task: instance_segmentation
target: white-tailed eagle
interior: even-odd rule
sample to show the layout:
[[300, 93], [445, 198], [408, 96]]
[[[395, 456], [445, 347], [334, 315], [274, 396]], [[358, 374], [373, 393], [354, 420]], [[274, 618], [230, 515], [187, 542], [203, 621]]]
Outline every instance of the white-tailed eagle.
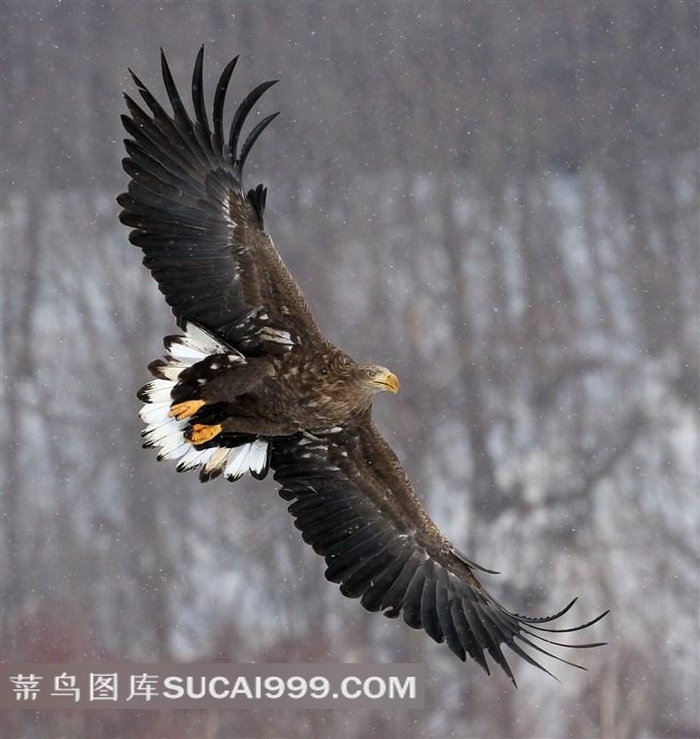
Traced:
[[[217, 83], [210, 119], [203, 96], [203, 50], [199, 52], [192, 76], [192, 118], [179, 95], [164, 55], [161, 59], [163, 79], [172, 112], [166, 111], [133, 72], [142, 105], [125, 95], [129, 114], [122, 117], [128, 136], [123, 166], [130, 178], [127, 192], [119, 196], [121, 222], [131, 228], [130, 241], [145, 252], [144, 265], [150, 270], [185, 335], [165, 338], [166, 356], [149, 364], [153, 379], [140, 390], [145, 446], [158, 448], [159, 458], [175, 460], [179, 471], [198, 469], [201, 481], [222, 475], [234, 481], [248, 472], [261, 480], [270, 468], [304, 541], [327, 561], [326, 578], [338, 584], [343, 595], [359, 599], [363, 607], [422, 629], [437, 642], [444, 642], [463, 661], [468, 655], [489, 672], [486, 653], [513, 679], [502, 645], [533, 665], [546, 669], [535, 660], [536, 653], [552, 654], [553, 634], [587, 629], [605, 614], [572, 629], [552, 626], [573, 604], [548, 617], [531, 618], [508, 611], [487, 592], [474, 574], [479, 567], [444, 538], [415, 494], [397, 458], [371, 420], [371, 404], [374, 393], [399, 390], [398, 377], [382, 366], [358, 363], [323, 337], [299, 288], [282, 261], [264, 225], [266, 188], [244, 189], [242, 171], [253, 144], [276, 115], [263, 117], [241, 141], [242, 126], [255, 103], [274, 82], [259, 84], [240, 103], [224, 135], [224, 101], [237, 58], [226, 65]], [[599, 644], [560, 645], [582, 648]]]

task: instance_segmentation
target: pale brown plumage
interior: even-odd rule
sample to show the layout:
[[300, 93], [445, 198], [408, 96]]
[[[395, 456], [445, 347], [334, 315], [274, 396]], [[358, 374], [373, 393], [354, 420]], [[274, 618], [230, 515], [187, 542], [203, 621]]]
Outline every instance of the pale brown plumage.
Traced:
[[191, 80], [194, 118], [189, 117], [163, 56], [162, 73], [173, 114], [167, 113], [134, 75], [145, 109], [127, 96], [129, 115], [122, 118], [127, 131], [125, 169], [131, 178], [127, 192], [119, 196], [122, 222], [132, 228], [130, 240], [144, 251], [145, 261], [186, 335], [166, 339], [167, 355], [149, 366], [155, 379], [142, 389], [145, 445], [158, 447], [161, 457], [179, 460], [178, 469], [199, 469], [203, 481], [222, 473], [234, 480], [246, 471], [262, 478], [270, 467], [304, 540], [327, 560], [326, 576], [348, 597], [360, 597], [364, 608], [397, 617], [448, 646], [462, 661], [469, 655], [488, 671], [486, 652], [513, 680], [513, 675], [501, 648], [503, 644], [535, 666], [531, 650], [549, 654], [550, 633], [582, 630], [603, 617], [569, 629], [548, 626], [574, 604], [547, 618], [530, 618], [509, 612], [492, 598], [474, 575], [475, 565], [443, 537], [416, 496], [398, 460], [371, 420], [371, 397], [378, 390], [398, 390], [398, 379], [382, 366], [357, 364], [323, 337], [300, 290], [283, 263], [264, 226], [265, 188], [244, 191], [241, 172], [254, 141], [275, 116], [261, 119], [238, 150], [242, 126], [253, 105], [273, 83], [260, 84], [243, 101], [234, 114], [227, 141], [223, 132], [224, 100], [236, 59], [226, 66], [216, 88], [210, 124], [204, 104], [201, 50]]

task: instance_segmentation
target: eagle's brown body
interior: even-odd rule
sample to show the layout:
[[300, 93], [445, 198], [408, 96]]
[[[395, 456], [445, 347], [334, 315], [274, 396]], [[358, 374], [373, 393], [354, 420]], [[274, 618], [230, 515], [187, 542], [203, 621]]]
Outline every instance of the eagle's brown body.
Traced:
[[304, 540], [327, 560], [326, 577], [369, 610], [402, 617], [410, 627], [421, 628], [464, 660], [468, 654], [488, 671], [486, 652], [514, 680], [500, 645], [504, 644], [525, 660], [541, 668], [527, 649], [552, 654], [541, 645], [558, 644], [542, 634], [581, 630], [599, 619], [566, 630], [547, 627], [572, 606], [546, 618], [530, 618], [507, 611], [488, 594], [474, 574], [476, 566], [442, 536], [412, 489], [397, 458], [371, 421], [371, 399], [378, 390], [398, 391], [398, 379], [382, 366], [358, 364], [321, 335], [300, 289], [284, 265], [264, 226], [265, 188], [244, 191], [242, 169], [255, 141], [275, 115], [260, 120], [239, 148], [240, 131], [252, 107], [273, 82], [257, 86], [235, 110], [227, 141], [223, 134], [224, 101], [236, 59], [224, 68], [216, 88], [210, 123], [203, 97], [202, 56], [199, 52], [192, 81], [193, 119], [183, 104], [163, 56], [162, 73], [173, 114], [167, 113], [143, 84], [134, 77], [146, 110], [127, 96], [129, 115], [122, 118], [127, 131], [125, 169], [131, 178], [127, 192], [120, 196], [121, 221], [132, 228], [130, 240], [144, 251], [144, 260], [186, 334], [166, 339], [166, 357], [149, 365], [154, 379], [140, 390], [145, 445], [159, 449], [159, 457], [176, 460], [178, 470], [198, 469], [203, 481], [221, 474], [233, 480], [248, 472], [260, 479], [271, 469]]
[[[384, 389], [396, 391], [399, 387], [394, 375], [377, 366], [358, 364], [341, 351], [330, 347], [325, 351], [309, 355], [296, 348], [278, 356], [248, 358], [245, 364], [227, 366], [226, 355], [213, 355], [191, 367], [181, 378], [182, 384], [174, 396], [177, 403], [199, 400], [204, 402], [192, 416], [216, 418], [222, 431], [284, 437], [305, 430], [314, 433], [322, 433], [339, 426], [357, 421], [369, 412], [373, 394]], [[389, 382], [384, 388], [376, 377]]]

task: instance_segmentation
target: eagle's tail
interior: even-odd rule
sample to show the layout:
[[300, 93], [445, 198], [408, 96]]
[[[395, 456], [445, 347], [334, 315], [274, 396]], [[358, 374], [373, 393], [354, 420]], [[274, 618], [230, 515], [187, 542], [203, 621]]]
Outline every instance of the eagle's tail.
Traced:
[[192, 419], [202, 405], [202, 401], [181, 399], [184, 382], [182, 376], [185, 371], [213, 355], [221, 355], [231, 365], [245, 362], [245, 358], [230, 347], [223, 345], [196, 324], [190, 322], [185, 325], [185, 335], [167, 337], [164, 341], [167, 352], [163, 360], [157, 360], [148, 366], [154, 378], [139, 390], [138, 397], [144, 404], [139, 415], [146, 425], [142, 433], [145, 447], [158, 448], [158, 459], [177, 459], [177, 471], [184, 471], [200, 468], [199, 480], [206, 481], [222, 474], [230, 480], [237, 480], [248, 472], [257, 479], [261, 479], [269, 472], [270, 444], [267, 438], [259, 435], [238, 433], [221, 433], [209, 439], [206, 434], [206, 427], [193, 427]]

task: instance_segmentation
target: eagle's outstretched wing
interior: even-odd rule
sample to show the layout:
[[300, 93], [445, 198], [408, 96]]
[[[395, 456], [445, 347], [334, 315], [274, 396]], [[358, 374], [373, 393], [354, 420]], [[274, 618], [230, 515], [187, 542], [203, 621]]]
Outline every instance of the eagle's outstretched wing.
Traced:
[[489, 673], [486, 652], [516, 682], [501, 646], [505, 645], [529, 663], [550, 672], [535, 659], [539, 653], [578, 667], [552, 652], [552, 646], [587, 648], [601, 646], [601, 642], [572, 645], [559, 643], [552, 634], [580, 631], [599, 621], [605, 613], [586, 623], [569, 628], [553, 628], [549, 624], [567, 613], [575, 601], [551, 616], [534, 618], [508, 612], [484, 588], [473, 573], [481, 567], [465, 557], [442, 536], [415, 495], [397, 459], [369, 418], [362, 423], [319, 438], [308, 433], [273, 442], [271, 465], [286, 501], [305, 542], [326, 559], [326, 579], [338, 583], [344, 596], [358, 598], [368, 611], [381, 611], [388, 617], [401, 617], [410, 627], [423, 630], [437, 642], [444, 642], [462, 661], [469, 655]]
[[254, 142], [277, 114], [268, 115], [254, 126], [239, 149], [243, 125], [256, 102], [275, 81], [264, 82], [251, 91], [236, 110], [226, 139], [223, 126], [225, 96], [238, 56], [225, 67], [216, 86], [211, 125], [206, 112], [203, 95], [203, 49], [199, 49], [193, 74], [192, 91], [195, 119], [191, 119], [176, 88], [166, 58], [161, 51], [162, 75], [173, 112], [169, 114], [133, 72], [131, 72], [147, 111], [125, 94], [130, 115], [122, 115], [123, 125], [131, 138], [124, 140], [128, 155], [122, 165], [131, 178], [127, 192], [116, 198], [123, 209], [119, 219], [132, 229], [129, 240], [144, 251], [144, 264], [150, 270], [182, 328], [184, 320], [195, 322], [234, 348], [252, 355], [283, 350], [291, 343], [324, 342], [299, 287], [288, 272], [264, 227], [265, 189], [262, 185], [245, 192], [241, 173]]
[[[222, 418], [206, 421], [200, 436], [188, 436], [192, 418], [217, 411], [198, 396], [180, 396], [181, 389], [218, 381], [217, 372], [230, 372], [228, 391], [244, 392], [254, 381], [255, 366], [270, 373], [269, 357], [286, 357], [289, 371], [283, 376], [287, 397], [294, 393], [294, 380], [322, 354], [340, 353], [320, 333], [300, 290], [281, 260], [264, 228], [265, 189], [261, 186], [245, 193], [241, 172], [252, 145], [274, 116], [261, 119], [238, 149], [242, 126], [253, 105], [272, 83], [259, 84], [235, 110], [227, 140], [223, 133], [224, 98], [236, 59], [226, 66], [216, 87], [211, 126], [203, 102], [202, 50], [196, 60], [192, 86], [195, 120], [187, 113], [163, 55], [162, 74], [173, 112], [169, 115], [140, 81], [133, 76], [148, 112], [126, 96], [130, 116], [122, 117], [129, 136], [124, 167], [131, 178], [127, 192], [119, 197], [122, 222], [133, 228], [129, 239], [145, 252], [145, 260], [187, 336], [166, 339], [169, 356], [150, 365], [156, 379], [142, 389], [145, 445], [158, 447], [162, 457], [179, 459], [178, 470], [199, 468], [203, 480], [222, 473], [234, 480], [247, 470], [261, 478], [270, 466], [304, 540], [327, 560], [326, 578], [339, 584], [344, 595], [360, 598], [364, 608], [402, 619], [447, 646], [463, 660], [469, 655], [488, 671], [487, 654], [513, 679], [502, 646], [544, 670], [535, 658], [541, 652], [568, 663], [550, 650], [559, 643], [551, 634], [580, 631], [605, 616], [571, 628], [554, 628], [550, 624], [568, 611], [574, 602], [552, 616], [534, 619], [509, 612], [487, 593], [473, 572], [481, 568], [452, 546], [433, 524], [410, 485], [394, 453], [378, 433], [368, 411], [324, 431], [276, 434], [272, 425], [256, 430], [254, 418], [242, 431], [219, 431]], [[300, 381], [294, 401], [304, 403], [304, 387]]]

